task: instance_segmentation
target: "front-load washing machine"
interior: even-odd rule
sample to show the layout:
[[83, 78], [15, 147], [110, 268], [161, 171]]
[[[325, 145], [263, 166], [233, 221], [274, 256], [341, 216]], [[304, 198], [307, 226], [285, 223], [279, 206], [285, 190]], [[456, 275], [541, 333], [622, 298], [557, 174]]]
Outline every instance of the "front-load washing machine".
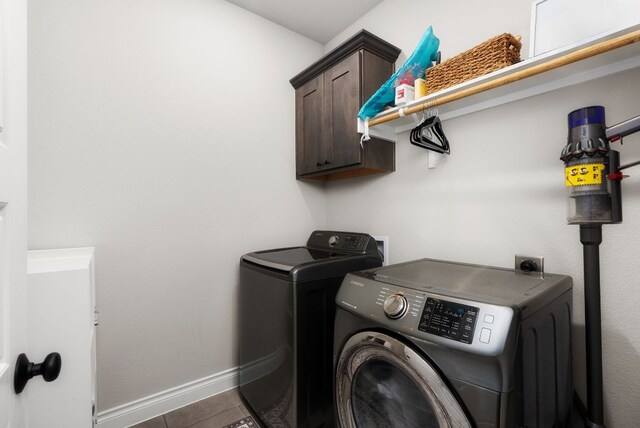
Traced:
[[346, 273], [381, 266], [382, 260], [374, 238], [364, 233], [314, 231], [304, 246], [258, 251], [243, 255], [240, 262], [239, 300], [239, 338], [240, 392], [245, 401], [264, 426], [271, 428], [330, 428], [335, 426], [335, 412], [333, 404], [333, 371], [332, 358], [336, 292]]
[[338, 291], [334, 349], [336, 406], [340, 424], [342, 428], [407, 427], [570, 427], [572, 396], [571, 346], [572, 278], [555, 274], [525, 274], [505, 269], [423, 259], [410, 262], [348, 274]]

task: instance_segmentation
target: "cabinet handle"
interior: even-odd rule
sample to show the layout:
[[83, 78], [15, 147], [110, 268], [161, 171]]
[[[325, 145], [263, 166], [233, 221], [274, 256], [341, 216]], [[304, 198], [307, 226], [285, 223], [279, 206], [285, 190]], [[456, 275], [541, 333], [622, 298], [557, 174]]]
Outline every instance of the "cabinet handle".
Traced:
[[324, 164], [326, 165], [331, 163], [331, 161], [327, 160], [325, 160]]
[[319, 166], [323, 166], [323, 163], [319, 162], [318, 161], [316, 165]]

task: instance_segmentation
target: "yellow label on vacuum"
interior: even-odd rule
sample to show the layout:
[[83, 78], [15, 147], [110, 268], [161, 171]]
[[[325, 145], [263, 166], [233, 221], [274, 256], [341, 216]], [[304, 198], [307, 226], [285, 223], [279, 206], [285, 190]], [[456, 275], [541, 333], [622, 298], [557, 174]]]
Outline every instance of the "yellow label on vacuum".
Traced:
[[601, 163], [594, 163], [592, 164], [580, 164], [568, 167], [565, 168], [566, 185], [567, 187], [587, 185], [597, 185], [602, 184], [602, 172], [605, 168], [605, 165]]

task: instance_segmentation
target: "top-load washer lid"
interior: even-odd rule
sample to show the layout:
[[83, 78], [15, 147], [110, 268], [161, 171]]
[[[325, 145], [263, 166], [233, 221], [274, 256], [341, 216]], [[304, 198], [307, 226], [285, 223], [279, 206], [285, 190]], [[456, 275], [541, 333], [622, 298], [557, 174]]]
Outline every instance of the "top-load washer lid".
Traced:
[[556, 274], [526, 274], [516, 273], [512, 270], [485, 266], [427, 259], [413, 261], [369, 270], [365, 274], [370, 278], [380, 282], [448, 296], [505, 306], [529, 306], [542, 299], [546, 301], [559, 295], [571, 288], [572, 284], [570, 277]]
[[297, 266], [318, 261], [348, 256], [346, 253], [338, 253], [312, 249], [305, 247], [294, 247], [287, 248], [254, 252], [243, 256], [242, 259], [258, 265], [267, 267], [285, 272], [289, 272]]
[[306, 246], [281, 248], [254, 252], [243, 255], [240, 261], [265, 269], [289, 276], [292, 280], [297, 281], [322, 278], [342, 275], [352, 271], [367, 269], [381, 265], [382, 261], [375, 239], [368, 234], [349, 232], [325, 231], [314, 231], [309, 238]]

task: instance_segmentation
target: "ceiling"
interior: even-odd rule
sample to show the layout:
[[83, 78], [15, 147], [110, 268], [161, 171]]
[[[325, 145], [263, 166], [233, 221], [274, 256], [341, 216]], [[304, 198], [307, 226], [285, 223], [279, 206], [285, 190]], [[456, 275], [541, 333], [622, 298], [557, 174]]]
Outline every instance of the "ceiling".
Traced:
[[353, 0], [347, 1], [339, 0], [228, 0], [227, 1], [291, 30], [323, 44], [326, 43], [383, 0]]

